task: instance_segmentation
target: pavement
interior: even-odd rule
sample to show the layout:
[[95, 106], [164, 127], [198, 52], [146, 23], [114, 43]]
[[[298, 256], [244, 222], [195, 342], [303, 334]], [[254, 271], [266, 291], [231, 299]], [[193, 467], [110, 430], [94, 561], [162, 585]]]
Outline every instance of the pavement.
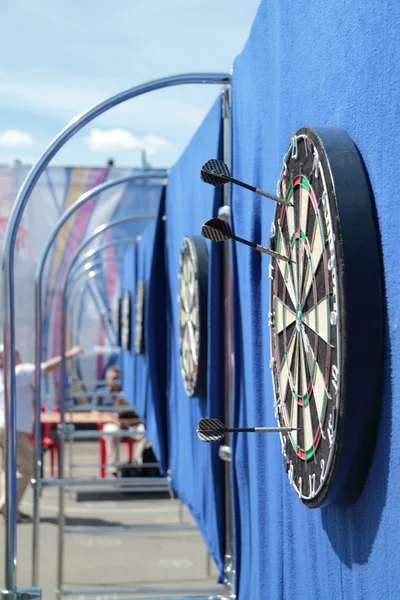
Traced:
[[[209, 557], [205, 544], [188, 511], [177, 499], [172, 499], [165, 492], [148, 494], [138, 493], [103, 493], [94, 491], [89, 493], [66, 492], [66, 525], [70, 527], [99, 527], [100, 531], [73, 532], [64, 534], [65, 550], [63, 589], [77, 589], [75, 596], [81, 600], [117, 600], [121, 598], [207, 597], [225, 593], [223, 586], [216, 585], [218, 573], [213, 560]], [[56, 486], [43, 489], [40, 505], [41, 520], [40, 531], [40, 571], [39, 584], [43, 591], [41, 596], [45, 600], [56, 597], [58, 527], [57, 523], [59, 490]], [[32, 539], [32, 524], [17, 524], [17, 587], [31, 587]], [[91, 464], [96, 465], [98, 460], [98, 447], [96, 441], [74, 441], [74, 458], [76, 465], [86, 465], [82, 468], [74, 467], [73, 477], [98, 477], [98, 467], [85, 466]], [[0, 586], [4, 588], [4, 523], [0, 522]], [[22, 511], [32, 514], [32, 489], [26, 492], [21, 507]], [[154, 528], [150, 531], [120, 531], [123, 526], [149, 525]], [[175, 530], [162, 530], [163, 525], [177, 525], [184, 524], [187, 529]], [[45, 476], [48, 477], [48, 457], [45, 456]], [[121, 529], [112, 530], [115, 525]]]

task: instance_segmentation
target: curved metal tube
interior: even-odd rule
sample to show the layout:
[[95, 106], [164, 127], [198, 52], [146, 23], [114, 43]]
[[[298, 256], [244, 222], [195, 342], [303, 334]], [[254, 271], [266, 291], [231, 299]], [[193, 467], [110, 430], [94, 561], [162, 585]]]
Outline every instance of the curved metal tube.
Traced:
[[113, 257], [107, 257], [102, 260], [99, 260], [92, 263], [88, 263], [84, 265], [84, 269], [78, 273], [75, 271], [69, 279], [65, 283], [65, 293], [71, 295], [76, 286], [84, 275], [88, 275], [87, 271], [93, 271], [97, 267], [104, 264], [106, 262], [120, 262], [123, 260], [123, 256], [115, 256]]
[[[167, 172], [149, 170], [145, 172], [137, 173], [109, 180], [89, 190], [80, 196], [61, 216], [53, 228], [40, 257], [37, 268], [35, 278], [35, 386], [34, 409], [34, 479], [36, 483], [40, 479], [41, 467], [40, 415], [41, 393], [41, 381], [42, 346], [43, 307], [42, 300], [43, 277], [46, 260], [53, 244], [63, 226], [76, 211], [92, 198], [110, 188], [133, 181], [144, 179], [165, 179]], [[38, 585], [38, 525], [39, 521], [38, 506], [39, 490], [35, 482], [34, 487], [33, 514], [32, 586]]]
[[[68, 310], [68, 314], [66, 318], [66, 326], [70, 333], [71, 345], [73, 346], [79, 343], [80, 341], [74, 342], [74, 328], [73, 328], [75, 320], [74, 317], [74, 311], [73, 309], [77, 303], [78, 299], [81, 303], [83, 300], [84, 294], [88, 287], [91, 282], [91, 278], [88, 277], [82, 286], [76, 292], [76, 293], [72, 299], [71, 294], [69, 295]], [[75, 279], [72, 285], [74, 289], [76, 288], [75, 283], [77, 284], [81, 281], [79, 277]], [[107, 308], [107, 313], [111, 312], [110, 305]], [[99, 309], [99, 319], [103, 318]], [[68, 323], [69, 319], [72, 325], [68, 326]], [[112, 336], [108, 335], [111, 342]], [[110, 318], [107, 318], [108, 322], [110, 323]], [[115, 330], [111, 333], [115, 334]], [[105, 328], [107, 323], [104, 323]], [[69, 376], [69, 381], [71, 379]]]
[[130, 99], [158, 89], [185, 84], [230, 84], [231, 76], [225, 73], [206, 73], [202, 74], [182, 74], [159, 79], [126, 90], [98, 104], [72, 120], [51, 143], [28, 174], [19, 192], [11, 212], [5, 235], [2, 264], [3, 278], [3, 319], [4, 355], [5, 448], [4, 446], [6, 496], [5, 523], [5, 588], [11, 591], [16, 588], [16, 502], [17, 498], [16, 487], [16, 411], [15, 362], [14, 266], [14, 253], [18, 228], [27, 202], [40, 176], [50, 161], [69, 139], [87, 124], [101, 114]]
[[[84, 270], [77, 273], [77, 269], [73, 272], [68, 280], [65, 285], [66, 291], [66, 295], [68, 292], [68, 298], [70, 299], [75, 293], [77, 287], [84, 275], [88, 276], [87, 277], [86, 284], [91, 282], [88, 280], [95, 276], [91, 273], [97, 274], [97, 270], [95, 271], [93, 270], [97, 267], [107, 262], [115, 262], [120, 263], [123, 259], [123, 255], [111, 257], [106, 257], [102, 260], [99, 260], [93, 263], [88, 263], [84, 265]], [[80, 290], [79, 297], [82, 297], [82, 293], [86, 286], [86, 285]], [[68, 315], [67, 313], [65, 327], [68, 328]], [[69, 300], [69, 305], [68, 312], [70, 312], [71, 308], [71, 303]], [[106, 271], [105, 265], [102, 272]], [[71, 339], [73, 337], [71, 334]]]
[[86, 254], [77, 264], [74, 271], [70, 274], [72, 278], [74, 275], [85, 262], [95, 255], [108, 248], [111, 247], [126, 245], [128, 246], [137, 243], [138, 239], [136, 238], [122, 238], [124, 239], [117, 240], [103, 244], [95, 248], [90, 249]]
[[[128, 215], [103, 224], [97, 227], [89, 237], [82, 241], [76, 250], [64, 275], [61, 285], [63, 290], [62, 294], [60, 322], [61, 330], [60, 348], [61, 352], [61, 369], [60, 388], [58, 392], [61, 426], [63, 426], [65, 419], [65, 391], [67, 383], [66, 361], [65, 357], [66, 339], [66, 321], [65, 292], [64, 288], [72, 270], [77, 261], [79, 256], [91, 243], [96, 238], [110, 228], [135, 220], [154, 220], [154, 215]], [[33, 544], [32, 563], [33, 567], [32, 572], [33, 585], [37, 585], [37, 580], [39, 568], [39, 487], [41, 462], [40, 431], [40, 398], [36, 392], [35, 405], [35, 446], [34, 444], [35, 457], [33, 523]], [[64, 450], [63, 445], [63, 438], [60, 439], [60, 475], [62, 475]], [[60, 507], [63, 507], [64, 498], [62, 489], [60, 487]], [[36, 369], [36, 375], [40, 370], [40, 360]], [[40, 336], [35, 340], [40, 347]], [[60, 559], [59, 566], [63, 563]], [[140, 239], [140, 235], [136, 239]], [[59, 578], [61, 581], [61, 574]]]
[[[117, 226], [123, 223], [143, 218], [143, 216], [137, 215], [129, 215], [98, 226], [91, 235], [81, 243], [75, 252], [66, 271], [62, 282], [61, 309], [60, 327], [61, 327], [60, 345], [61, 363], [61, 375], [58, 393], [60, 416], [60, 427], [65, 428], [65, 405], [67, 384], [68, 380], [65, 355], [66, 349], [66, 330], [67, 300], [66, 287], [71, 272], [81, 252], [92, 242], [94, 238], [100, 235], [110, 228]], [[62, 486], [59, 487], [59, 505], [60, 509], [58, 523], [58, 558], [57, 589], [61, 589], [63, 574], [63, 554], [64, 550], [63, 539], [64, 519], [65, 521], [64, 509], [65, 505], [64, 498], [64, 491]], [[64, 436], [60, 437], [59, 460], [60, 464], [59, 477], [63, 478], [64, 462]], [[152, 215], [145, 218], [153, 219]], [[139, 235], [136, 240], [139, 241], [140, 237]]]
[[[68, 267], [64, 276], [63, 283], [67, 280], [82, 251], [90, 244], [92, 240], [103, 233], [110, 228], [117, 226], [124, 223], [136, 220], [154, 220], [155, 215], [128, 215], [114, 220], [101, 225], [97, 227], [89, 237], [82, 241], [72, 256], [70, 263]], [[142, 236], [137, 236], [136, 241], [140, 240]]]
[[138, 241], [137, 238], [123, 238], [123, 239], [110, 242], [103, 244], [96, 248], [89, 250], [85, 255], [76, 265], [75, 269], [71, 275], [71, 277], [79, 270], [82, 265], [84, 265], [86, 261], [90, 260], [94, 255], [110, 247], [113, 247], [121, 245], [132, 245]]

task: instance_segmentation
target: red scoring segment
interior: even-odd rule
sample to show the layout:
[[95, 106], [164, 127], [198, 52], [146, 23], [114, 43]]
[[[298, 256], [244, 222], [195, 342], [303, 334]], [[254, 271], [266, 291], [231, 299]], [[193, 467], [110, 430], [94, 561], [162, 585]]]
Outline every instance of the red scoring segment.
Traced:
[[[305, 237], [302, 238], [300, 229], [296, 229], [294, 236], [293, 245], [288, 241], [287, 247], [284, 238], [282, 237], [281, 243], [286, 254], [290, 257], [295, 246], [294, 241], [303, 239], [306, 253], [308, 260], [308, 268], [312, 270], [312, 277], [313, 299], [315, 307], [318, 303], [317, 294], [317, 287], [315, 273], [312, 268], [312, 253], [310, 243], [305, 231], [303, 233]], [[313, 206], [316, 218], [320, 224], [320, 215], [318, 205], [312, 188], [307, 180], [302, 176], [297, 176], [293, 181], [292, 191], [296, 187], [301, 185], [307, 190], [309, 198]], [[287, 329], [286, 326], [283, 330], [283, 337], [284, 355], [282, 363], [279, 351], [279, 345], [277, 342], [277, 333], [275, 332], [274, 356], [277, 374], [279, 374], [288, 352]], [[293, 375], [291, 372], [291, 365], [288, 365], [288, 376], [291, 388], [297, 397], [297, 404], [302, 407], [310, 401], [313, 393], [313, 384], [312, 379], [309, 380], [307, 388], [307, 396], [309, 396], [304, 403], [304, 396], [297, 394], [293, 386]], [[329, 282], [326, 251], [323, 246], [322, 255], [324, 274], [325, 291], [327, 296], [329, 295]], [[325, 373], [325, 385], [327, 390], [329, 385], [331, 347], [327, 344], [326, 352]], [[279, 216], [280, 234], [283, 236], [283, 226], [285, 217], [287, 217], [287, 207], [283, 205]], [[313, 440], [313, 446], [315, 451], [321, 438], [322, 433], [321, 424], [319, 424]], [[279, 269], [275, 269], [275, 274], [273, 284], [273, 293], [278, 299], [278, 287]], [[282, 302], [286, 307], [286, 301], [287, 287], [285, 278], [283, 278]], [[315, 332], [313, 349], [315, 360], [317, 356], [319, 335]], [[305, 450], [296, 445], [296, 453], [302, 460], [306, 460], [306, 454]], [[286, 412], [282, 410], [281, 415], [285, 427], [291, 425], [288, 421]], [[279, 376], [277, 382], [279, 388]], [[294, 193], [292, 193], [293, 200], [294, 202]], [[281, 402], [285, 400], [281, 397]], [[306, 297], [302, 300], [306, 301]]]

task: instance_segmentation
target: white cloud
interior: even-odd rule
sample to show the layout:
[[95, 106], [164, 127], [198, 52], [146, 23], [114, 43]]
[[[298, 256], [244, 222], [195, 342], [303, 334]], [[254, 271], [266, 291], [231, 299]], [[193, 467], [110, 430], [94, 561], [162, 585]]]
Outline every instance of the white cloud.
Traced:
[[[48, 73], [44, 75], [41, 71], [28, 74], [14, 74], [3, 70], [0, 65], [0, 109], [16, 109], [33, 112], [35, 114], [64, 120], [73, 118], [74, 116], [121, 91], [119, 85], [94, 78], [55, 74], [49, 84]], [[149, 128], [175, 132], [179, 123], [179, 130], [186, 128], [195, 131], [208, 111], [212, 101], [218, 94], [217, 86], [204, 86], [201, 93], [204, 105], [201, 109], [182, 94], [178, 99], [174, 94], [174, 90], [162, 90], [157, 93], [146, 94], [136, 97], [132, 102], [125, 102], [100, 116], [97, 122], [107, 127], [123, 126], [127, 123], [143, 130]]]
[[105, 131], [98, 129], [92, 129], [89, 134], [84, 140], [88, 145], [91, 150], [99, 152], [108, 152], [122, 150], [140, 150], [144, 149], [148, 154], [152, 154], [161, 149], [166, 149], [170, 147], [169, 142], [163, 138], [153, 135], [149, 135], [142, 138], [138, 138], [126, 130], [122, 129], [114, 129]]
[[0, 135], [0, 147], [16, 147], [30, 145], [34, 143], [34, 139], [30, 134], [17, 130], [8, 130], [4, 130]]

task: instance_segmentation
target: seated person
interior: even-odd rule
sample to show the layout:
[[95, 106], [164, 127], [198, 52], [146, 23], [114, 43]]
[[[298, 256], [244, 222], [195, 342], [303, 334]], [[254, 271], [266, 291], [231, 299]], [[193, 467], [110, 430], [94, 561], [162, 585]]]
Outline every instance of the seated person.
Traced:
[[[143, 455], [145, 450], [151, 447], [150, 443], [142, 433], [145, 429], [143, 424], [140, 418], [131, 407], [129, 410], [114, 414], [115, 420], [109, 423], [105, 423], [103, 427], [103, 432], [114, 432], [123, 429], [130, 430], [134, 429], [139, 434], [131, 438], [135, 440], [133, 461], [137, 464], [143, 464]], [[120, 443], [121, 437], [114, 435], [104, 435], [106, 445], [107, 461], [109, 474], [115, 477], [118, 476], [117, 470], [120, 463]], [[111, 392], [121, 392], [121, 395], [116, 397], [114, 403], [115, 406], [130, 406], [123, 396], [120, 383], [120, 370], [118, 366], [112, 366], [107, 369], [105, 377], [106, 381]]]

